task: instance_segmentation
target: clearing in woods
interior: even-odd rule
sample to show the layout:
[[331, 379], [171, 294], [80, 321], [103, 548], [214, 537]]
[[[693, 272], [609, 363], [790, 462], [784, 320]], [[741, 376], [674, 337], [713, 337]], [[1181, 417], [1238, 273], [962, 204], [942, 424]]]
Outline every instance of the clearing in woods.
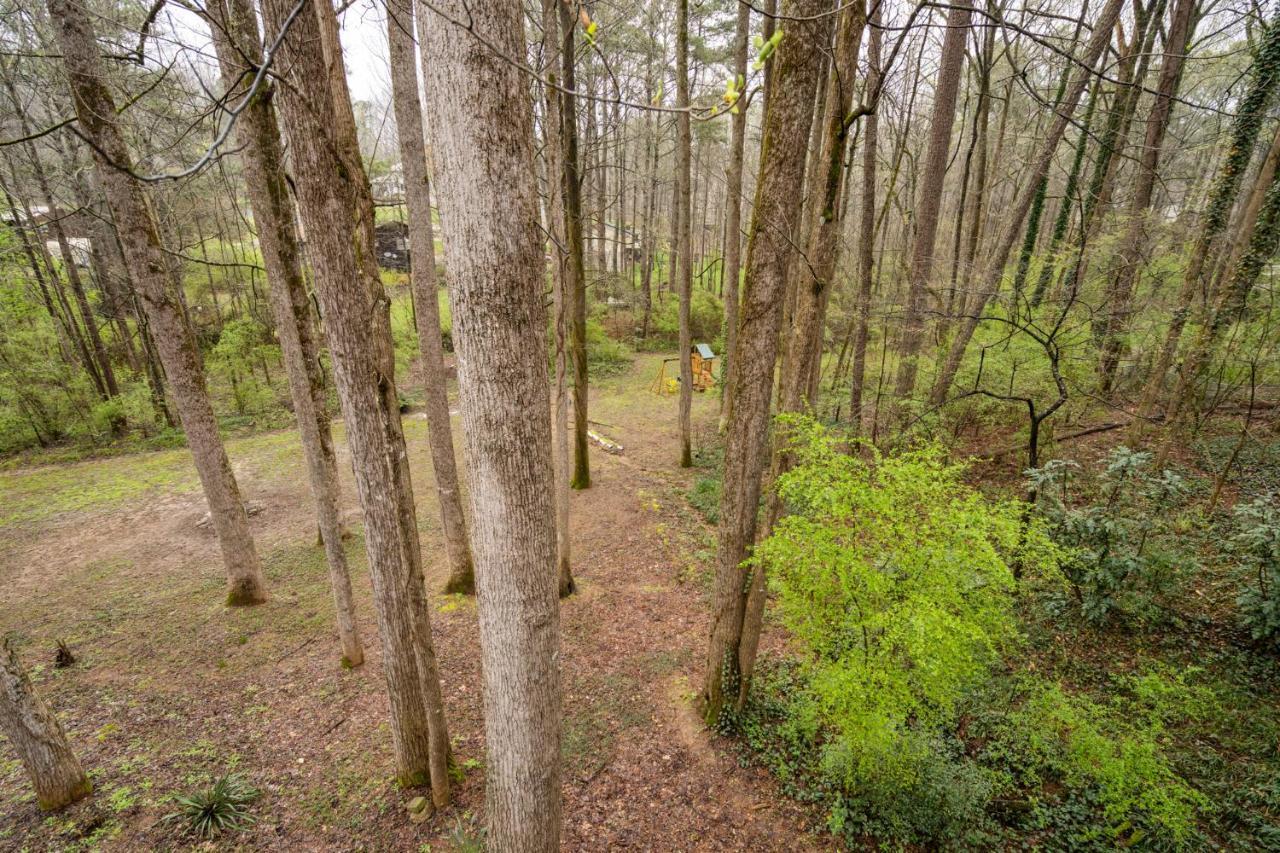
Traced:
[[[17, 760], [0, 761], [0, 847], [150, 849], [182, 844], [175, 825], [164, 821], [174, 793], [188, 793], [233, 770], [262, 790], [252, 827], [226, 842], [258, 849], [452, 849], [476, 842], [483, 821], [484, 751], [474, 602], [440, 594], [445, 572], [424, 419], [412, 412], [405, 419], [454, 753], [463, 776], [451, 809], [418, 826], [409, 821], [403, 805], [415, 794], [394, 787], [388, 714], [355, 498], [340, 423], [336, 423], [345, 508], [356, 534], [349, 543], [367, 664], [353, 671], [340, 669], [325, 563], [316, 533], [298, 436], [292, 429], [231, 440], [228, 449], [252, 517], [272, 599], [261, 607], [231, 610], [222, 606], [223, 577], [213, 533], [199, 524], [205, 511], [189, 454], [183, 449], [0, 472], [0, 625], [16, 633], [38, 688], [55, 708], [96, 788], [94, 796], [50, 817], [40, 812]], [[808, 815], [780, 795], [764, 771], [744, 768], [704, 730], [690, 703], [705, 641], [714, 534], [684, 500], [698, 473], [677, 468], [676, 398], [648, 392], [661, 356], [640, 356], [626, 372], [591, 383], [593, 428], [625, 448], [620, 456], [593, 447], [593, 487], [572, 497], [573, 566], [580, 592], [562, 605], [564, 848], [584, 850], [819, 849], [830, 844], [808, 832]], [[712, 439], [719, 398], [710, 392], [694, 398], [695, 447]], [[64, 670], [52, 666], [58, 640], [67, 641], [77, 662]]]

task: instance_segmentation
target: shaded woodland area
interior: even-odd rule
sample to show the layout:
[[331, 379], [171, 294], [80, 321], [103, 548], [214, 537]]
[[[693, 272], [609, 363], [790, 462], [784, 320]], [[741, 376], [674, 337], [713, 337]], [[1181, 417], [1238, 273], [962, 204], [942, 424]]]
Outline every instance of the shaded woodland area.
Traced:
[[1280, 5], [1269, 0], [600, 0], [0, 0], [0, 848], [20, 850], [251, 849], [413, 850], [1280, 849], [1280, 304]]

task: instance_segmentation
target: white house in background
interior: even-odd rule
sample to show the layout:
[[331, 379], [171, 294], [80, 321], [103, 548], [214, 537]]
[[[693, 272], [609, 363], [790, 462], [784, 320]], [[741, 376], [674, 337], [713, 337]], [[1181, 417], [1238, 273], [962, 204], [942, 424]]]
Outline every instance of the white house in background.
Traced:
[[29, 219], [21, 210], [15, 215], [13, 211], [7, 209], [0, 213], [0, 222], [9, 227], [22, 227], [28, 230], [35, 230], [41, 237], [50, 257], [55, 258], [65, 263], [67, 259], [62, 257], [61, 247], [55, 238], [49, 225], [56, 215], [61, 217], [60, 221], [70, 249], [71, 259], [78, 267], [87, 268], [90, 263], [92, 247], [91, 242], [80, 222], [80, 217], [77, 213], [63, 214], [55, 210], [52, 214], [47, 206], [32, 206]]

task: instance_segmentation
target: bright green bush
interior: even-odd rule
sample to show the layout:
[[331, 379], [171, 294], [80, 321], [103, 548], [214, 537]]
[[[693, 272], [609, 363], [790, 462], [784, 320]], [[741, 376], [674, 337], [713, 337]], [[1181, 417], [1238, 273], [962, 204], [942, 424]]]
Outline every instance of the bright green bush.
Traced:
[[777, 596], [776, 612], [803, 653], [805, 691], [811, 696], [817, 723], [828, 733], [823, 748], [823, 764], [843, 789], [887, 803], [921, 785], [934, 762], [933, 741], [955, 721], [956, 707], [969, 690], [983, 682], [1000, 656], [1016, 639], [1012, 558], [1017, 553], [1026, 572], [1052, 569], [1057, 551], [1037, 526], [1026, 527], [1020, 502], [989, 500], [963, 482], [964, 466], [946, 462], [943, 449], [933, 446], [885, 457], [866, 447], [869, 460], [847, 450], [841, 438], [806, 418], [789, 418], [782, 421], [798, 464], [776, 484], [789, 512], [756, 551], [754, 562], [766, 568]]
[[[1003, 697], [1002, 707], [993, 711], [996, 721], [982, 758], [1008, 771], [1012, 789], [1032, 798], [1053, 832], [1069, 836], [1071, 846], [1099, 845], [1132, 847], [1145, 839], [1158, 848], [1186, 846], [1195, 838], [1197, 815], [1209, 807], [1208, 799], [1184, 780], [1171, 765], [1163, 749], [1171, 722], [1201, 715], [1208, 710], [1208, 696], [1188, 684], [1185, 677], [1155, 670], [1120, 680], [1110, 703], [1103, 704], [1051, 681], [1030, 677], [1021, 678], [1012, 697]], [[1071, 823], [1053, 812], [1065, 807], [1038, 793], [1055, 784], [1065, 787], [1061, 802], [1082, 804], [1090, 817], [1064, 833]]]
[[617, 374], [629, 367], [633, 359], [633, 354], [628, 346], [609, 337], [600, 322], [594, 319], [588, 319], [586, 328], [588, 369], [591, 376], [596, 377]]
[[254, 319], [243, 317], [225, 322], [208, 360], [210, 370], [229, 385], [236, 413], [242, 415], [252, 412], [261, 412], [278, 406], [278, 401], [271, 387], [257, 376], [256, 370], [266, 362], [280, 363], [279, 347], [271, 342], [270, 331]]
[[[702, 289], [694, 289], [691, 296], [690, 311], [690, 331], [693, 342], [713, 343], [720, 337], [723, 318], [723, 302], [710, 291]], [[669, 349], [676, 346], [679, 340], [679, 299], [673, 294], [664, 294], [661, 298], [655, 298], [651, 312], [649, 336], [644, 345], [646, 349]]]

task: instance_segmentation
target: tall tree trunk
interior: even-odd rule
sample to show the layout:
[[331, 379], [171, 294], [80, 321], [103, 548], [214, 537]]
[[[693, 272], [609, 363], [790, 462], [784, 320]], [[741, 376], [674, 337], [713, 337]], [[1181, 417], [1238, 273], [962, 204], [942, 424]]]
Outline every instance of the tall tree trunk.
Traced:
[[278, 93], [283, 122], [289, 138], [293, 175], [344, 418], [365, 528], [366, 546], [382, 649], [382, 667], [387, 684], [398, 779], [405, 786], [429, 783], [437, 806], [448, 802], [448, 744], [416, 529], [408, 530], [404, 520], [413, 518], [413, 506], [401, 466], [407, 460], [395, 389], [385, 295], [381, 295], [370, 239], [372, 202], [363, 168], [356, 155], [349, 101], [343, 116], [335, 89], [335, 79], [344, 78], [332, 10], [325, 0], [312, 0], [292, 17], [292, 0], [266, 0], [263, 5], [268, 41], [289, 26], [275, 65], [284, 82]]
[[809, 234], [806, 263], [799, 264], [800, 273], [789, 332], [791, 339], [788, 372], [784, 378], [782, 407], [783, 411], [799, 411], [806, 405], [812, 406], [817, 402], [810, 396], [811, 380], [821, 359], [825, 304], [830, 292], [837, 263], [842, 220], [840, 216], [845, 173], [844, 162], [862, 33], [866, 23], [865, 4], [853, 2], [841, 12], [834, 55], [827, 86], [827, 103], [824, 107], [821, 150], [816, 169], [809, 182], [810, 197], [809, 214], [814, 217]]
[[418, 82], [412, 0], [390, 0], [387, 17], [392, 93], [405, 187], [411, 257], [410, 282], [413, 295], [424, 385], [430, 451], [449, 569], [445, 593], [474, 594], [474, 575], [451, 427], [439, 313], [430, 186]]
[[361, 276], [372, 298], [372, 333], [366, 345], [372, 345], [377, 361], [377, 381], [389, 445], [389, 460], [395, 491], [399, 538], [410, 576], [408, 591], [413, 603], [409, 612], [412, 622], [414, 646], [427, 718], [429, 742], [429, 774], [434, 802], [438, 807], [448, 802], [450, 794], [448, 770], [450, 746], [427, 605], [420, 544], [408, 454], [399, 413], [399, 398], [394, 381], [395, 355], [390, 320], [390, 301], [383, 288], [376, 259], [374, 206], [368, 179], [364, 169], [339, 38], [337, 16], [329, 0], [313, 1], [320, 32], [320, 48], [328, 80], [334, 125], [332, 139], [341, 169], [350, 177], [353, 203], [349, 210], [358, 216], [352, 242]]
[[16, 753], [34, 787], [39, 807], [46, 810], [59, 809], [90, 794], [93, 786], [75, 755], [55, 714], [34, 690], [18, 658], [11, 638], [5, 636], [0, 644], [0, 727]]
[[955, 304], [944, 320], [944, 327], [937, 339], [945, 345], [952, 321], [966, 313], [979, 246], [983, 236], [987, 210], [987, 197], [989, 190], [989, 131], [991, 104], [991, 74], [995, 59], [995, 26], [987, 26], [978, 61], [978, 95], [975, 111], [973, 145], [976, 155], [971, 190], [968, 194], [968, 204], [963, 217], [968, 220], [968, 230], [957, 277], [959, 284]]
[[[657, 247], [657, 221], [656, 206], [659, 189], [658, 168], [660, 142], [657, 121], [651, 114], [646, 117], [648, 156], [649, 185], [647, 194], [643, 236], [643, 268], [641, 274], [642, 321], [640, 331], [640, 339], [647, 339], [651, 320], [653, 297], [653, 281]], [[650, 102], [655, 97], [651, 85], [649, 93]]]
[[692, 262], [691, 157], [692, 140], [688, 70], [688, 0], [677, 0], [676, 45], [676, 77], [677, 107], [680, 111], [677, 120], [676, 167], [676, 202], [678, 229], [677, 233], [679, 264], [677, 276], [679, 299], [679, 343], [680, 385], [678, 415], [680, 435], [680, 467], [692, 467], [691, 442], [691, 407], [693, 378], [691, 360], [692, 343], [690, 325]]
[[1067, 263], [1063, 290], [1075, 292], [1078, 280], [1086, 275], [1089, 258], [1087, 250], [1100, 230], [1111, 202], [1137, 104], [1143, 91], [1156, 36], [1162, 29], [1157, 25], [1163, 15], [1166, 0], [1153, 0], [1145, 7], [1135, 0], [1134, 7], [1135, 24], [1133, 37], [1125, 45], [1118, 22], [1116, 28], [1120, 57], [1118, 83], [1099, 144], [1088, 189], [1085, 193], [1079, 239], [1072, 260]]
[[[725, 198], [726, 216], [723, 275], [724, 279], [724, 308], [725, 344], [720, 375], [727, 379], [736, 348], [740, 295], [742, 234], [741, 221], [744, 154], [749, 103], [742, 98], [747, 70], [751, 7], [747, 4], [738, 4], [733, 51], [734, 86], [740, 93], [739, 99], [734, 105], [731, 120], [730, 146], [726, 171], [726, 191]], [[731, 406], [731, 393], [726, 384], [721, 395], [721, 416], [727, 423], [727, 414]]]
[[1095, 23], [1075, 76], [1048, 130], [1021, 190], [1011, 206], [1010, 220], [993, 255], [977, 279], [980, 290], [975, 294], [948, 352], [931, 394], [931, 405], [938, 406], [945, 401], [968, 345], [988, 303], [999, 288], [1004, 267], [1016, 242], [1041, 180], [1046, 175], [1058, 145], [1092, 76], [1092, 70], [1110, 40], [1112, 29], [1125, 0], [1107, 0]]
[[[863, 389], [866, 372], [866, 352], [869, 334], [869, 326], [875, 254], [877, 160], [879, 136], [879, 111], [878, 104], [866, 118], [862, 152], [863, 160], [862, 184], [859, 217], [858, 289], [855, 307], [855, 323], [851, 372], [850, 421], [856, 433], [861, 431], [863, 411]], [[881, 48], [883, 36], [881, 25], [881, 4], [873, 1], [868, 21], [870, 28], [868, 39], [868, 74], [864, 90], [870, 92], [877, 90], [881, 84]]]
[[564, 164], [564, 133], [563, 96], [557, 88], [562, 66], [559, 0], [542, 0], [543, 60], [547, 84], [544, 88], [545, 114], [543, 148], [547, 174], [548, 212], [548, 229], [551, 236], [554, 341], [553, 440], [558, 591], [562, 599], [576, 591], [571, 568], [570, 503], [571, 465], [567, 373], [569, 365], [568, 336], [570, 321], [568, 310], [572, 287], [565, 202], [567, 173]]
[[583, 185], [577, 124], [575, 49], [574, 28], [577, 22], [569, 4], [561, 2], [559, 7], [560, 29], [563, 41], [561, 51], [562, 75], [562, 131], [564, 144], [566, 243], [569, 254], [569, 318], [570, 352], [573, 371], [574, 463], [571, 485], [572, 489], [588, 489], [591, 483], [589, 459], [588, 426], [588, 371], [586, 347], [586, 282], [583, 239], [582, 200]]
[[[1153, 417], [1197, 292], [1202, 290], [1209, 256], [1227, 224], [1266, 114], [1280, 84], [1280, 19], [1273, 19], [1267, 29], [1256, 60], [1252, 68], [1249, 86], [1232, 123], [1231, 138], [1225, 159], [1215, 180], [1195, 242], [1190, 251], [1173, 315], [1140, 401], [1133, 437], [1138, 438], [1144, 422]], [[1170, 400], [1170, 409], [1181, 407], [1180, 392]], [[1177, 413], [1166, 421], [1176, 420]], [[1275, 140], [1280, 141], [1280, 129]]]
[[1090, 134], [1090, 129], [1097, 104], [1100, 82], [1095, 80], [1082, 121], [1071, 164], [1063, 189], [1062, 198], [1053, 226], [1048, 247], [1030, 302], [1031, 309], [1035, 309], [1040, 305], [1057, 270], [1058, 252], [1067, 235], [1071, 220], [1071, 214], [1074, 209], [1079, 177], [1082, 169]]
[[[433, 58], [427, 80], [428, 110], [435, 139], [446, 256], [460, 356], [459, 380], [471, 481], [474, 555], [476, 559], [487, 756], [486, 817], [492, 850], [557, 851], [561, 818], [559, 636], [554, 517], [547, 495], [553, 490], [543, 294], [544, 276], [532, 145], [533, 133], [527, 78], [503, 57], [523, 55], [525, 48], [520, 4], [514, 0], [435, 0], [430, 10], [424, 51]], [[459, 30], [444, 17], [469, 20], [486, 38], [485, 44]]]
[[[756, 202], [749, 232], [744, 293], [737, 353], [730, 372], [733, 400], [727, 427], [715, 586], [712, 601], [712, 626], [700, 699], [705, 720], [715, 725], [727, 704], [739, 704], [746, 694], [760, 628], [759, 618], [747, 619], [747, 574], [741, 566], [754, 543], [762, 476], [768, 438], [769, 414], [787, 274], [797, 235], [804, 182], [804, 158], [794, 155], [805, 148], [813, 118], [813, 106], [822, 65], [820, 46], [825, 29], [819, 17], [827, 5], [821, 0], [785, 0], [783, 9], [788, 18], [788, 31], [771, 60], [774, 89], [766, 109]], [[751, 571], [751, 584], [763, 586], [763, 575], [758, 568]]]
[[915, 212], [915, 233], [908, 279], [908, 297], [898, 349], [900, 361], [895, 387], [895, 395], [901, 402], [912, 397], [916, 381], [918, 356], [924, 333], [924, 311], [933, 267], [935, 243], [958, 95], [971, 16], [972, 0], [960, 0], [948, 11], [923, 176], [919, 186]]
[[163, 251], [158, 230], [141, 183], [131, 174], [132, 159], [116, 122], [115, 102], [105, 84], [95, 33], [86, 8], [77, 0], [48, 0], [48, 9], [55, 26], [81, 130], [92, 141], [97, 168], [124, 245], [125, 255], [137, 284], [203, 488], [220, 543], [228, 578], [227, 603], [231, 605], [257, 604], [267, 598], [263, 576], [239, 490], [227, 458], [207, 392], [199, 348], [181, 309], [178, 292], [181, 287]]
[[1100, 389], [1104, 395], [1109, 393], [1114, 382], [1125, 335], [1131, 319], [1133, 299], [1142, 260], [1149, 242], [1148, 221], [1162, 148], [1179, 82], [1191, 32], [1191, 21], [1197, 4], [1195, 0], [1176, 0], [1166, 40], [1162, 66], [1154, 102], [1148, 117], [1134, 193], [1129, 204], [1127, 227], [1118, 251], [1118, 267], [1107, 277], [1100, 371]]
[[[343, 662], [350, 667], [363, 663], [364, 655], [357, 624], [348, 565], [342, 541], [338, 471], [320, 361], [320, 352], [302, 267], [292, 200], [289, 196], [279, 127], [273, 103], [273, 89], [269, 86], [254, 95], [240, 115], [237, 130], [260, 247], [270, 281], [270, 302], [296, 415], [333, 592]], [[242, 96], [262, 53], [257, 18], [249, 0], [223, 0], [207, 7], [214, 42], [227, 92]]]

